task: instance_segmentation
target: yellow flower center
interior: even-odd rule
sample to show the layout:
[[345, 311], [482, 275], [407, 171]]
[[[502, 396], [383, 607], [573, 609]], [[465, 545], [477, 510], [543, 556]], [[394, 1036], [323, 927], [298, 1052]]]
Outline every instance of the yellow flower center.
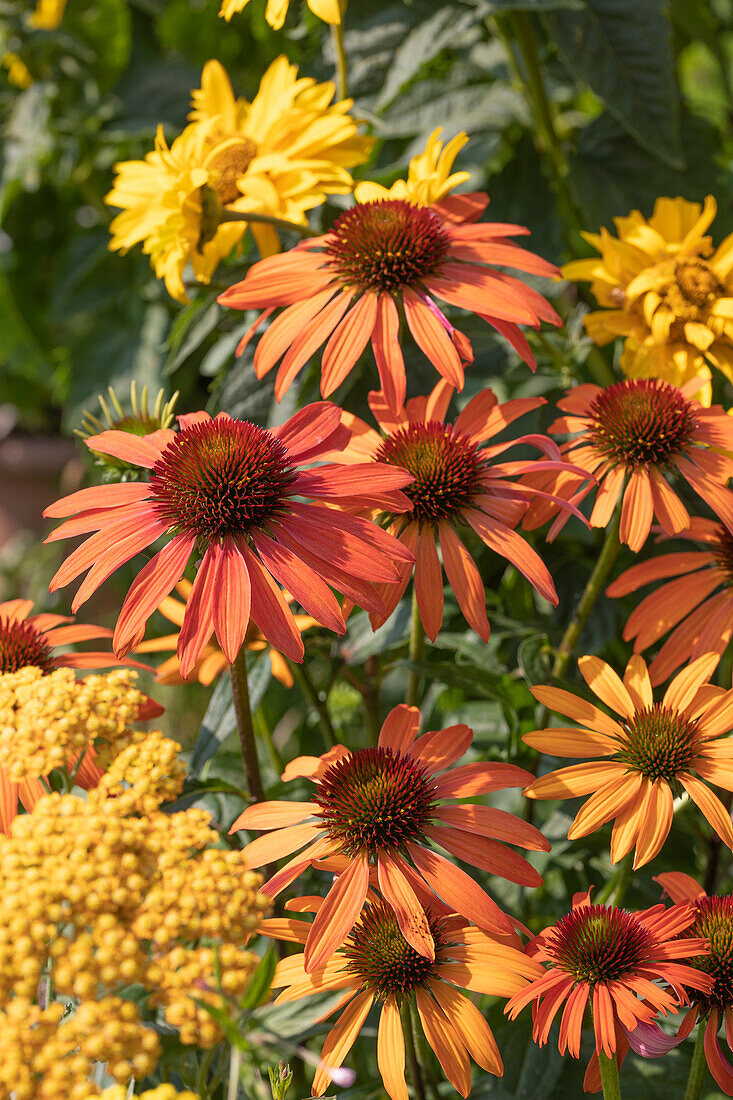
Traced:
[[231, 139], [217, 146], [208, 157], [205, 166], [210, 174], [209, 186], [215, 191], [222, 205], [226, 205], [235, 201], [241, 194], [236, 182], [246, 173], [257, 152], [257, 145], [247, 137]]
[[705, 260], [697, 258], [690, 258], [668, 265], [668, 271], [659, 290], [659, 294], [664, 304], [674, 315], [676, 319], [672, 322], [669, 335], [671, 340], [685, 341], [684, 324], [691, 321], [706, 321], [708, 312], [715, 299], [726, 293], [725, 288]]

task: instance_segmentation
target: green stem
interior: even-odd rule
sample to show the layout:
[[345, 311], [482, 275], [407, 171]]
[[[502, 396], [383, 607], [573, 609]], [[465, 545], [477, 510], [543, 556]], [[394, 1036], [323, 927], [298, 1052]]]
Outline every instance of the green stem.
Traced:
[[515, 68], [534, 118], [536, 143], [548, 166], [562, 215], [567, 224], [578, 234], [585, 228], [584, 221], [568, 181], [569, 166], [561, 141], [556, 129], [553, 111], [545, 86], [538, 54], [537, 45], [531, 16], [528, 12], [518, 11], [507, 15], [506, 24], [521, 56], [524, 74], [516, 61], [510, 42], [506, 43]]
[[230, 667], [233, 701], [248, 790], [253, 802], [263, 802], [266, 798], [262, 784], [250, 704], [245, 647], [243, 645], [234, 662]]
[[331, 31], [332, 39], [335, 55], [337, 96], [340, 101], [348, 97], [348, 70], [343, 38], [343, 22], [331, 25]]
[[315, 686], [312, 682], [304, 666], [289, 661], [292, 674], [306, 702], [316, 710], [324, 736], [328, 748], [335, 746], [338, 742], [328, 711], [326, 702], [321, 699]]
[[700, 1022], [698, 1026], [698, 1031], [689, 1075], [684, 1100], [700, 1100], [702, 1086], [706, 1073], [707, 1063], [704, 1048], [704, 1038], [706, 1027], [706, 1023]]
[[431, 1070], [430, 1048], [420, 1024], [419, 1015], [416, 1003], [410, 1003], [410, 1012], [413, 1036], [417, 1059], [423, 1079], [424, 1084], [431, 1100], [441, 1100], [434, 1075]]
[[400, 1009], [400, 1013], [405, 1042], [406, 1059], [409, 1075], [414, 1089], [416, 1100], [426, 1100], [425, 1091], [421, 1069], [417, 1058], [409, 1004], [405, 999]]
[[604, 543], [595, 565], [581, 597], [575, 612], [565, 632], [557, 650], [551, 676], [556, 679], [562, 678], [576, 643], [603, 588], [613, 566], [620, 548], [619, 535], [621, 508], [618, 507], [614, 516], [608, 526]]
[[238, 1100], [239, 1092], [240, 1069], [241, 1063], [241, 1052], [238, 1047], [232, 1047], [230, 1051], [230, 1063], [227, 1096], [227, 1100]]
[[604, 1100], [621, 1100], [621, 1096], [618, 1067], [617, 1058], [615, 1053], [609, 1058], [602, 1050], [599, 1055], [599, 1064]]
[[230, 222], [245, 222], [269, 225], [277, 229], [292, 231], [297, 233], [304, 237], [313, 238], [321, 236], [320, 232], [303, 225], [273, 216], [260, 213], [225, 210], [219, 218], [218, 224]]
[[[420, 661], [423, 657], [425, 645], [425, 632], [421, 619], [414, 586], [413, 584], [410, 640], [409, 641], [409, 661]], [[408, 705], [417, 705], [421, 680], [421, 674], [414, 669], [410, 669], [407, 688], [406, 701]]]
[[629, 852], [619, 864], [614, 874], [600, 891], [595, 899], [594, 904], [601, 904], [610, 903], [620, 908], [630, 880], [633, 868], [633, 852]]

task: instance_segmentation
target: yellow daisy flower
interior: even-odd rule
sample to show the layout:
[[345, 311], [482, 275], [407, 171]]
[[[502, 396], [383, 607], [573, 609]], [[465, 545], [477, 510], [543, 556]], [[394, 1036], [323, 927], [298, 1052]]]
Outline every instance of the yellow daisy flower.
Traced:
[[[333, 25], [341, 23], [347, 0], [307, 0], [309, 9], [319, 18], [325, 22]], [[283, 26], [289, 5], [289, 0], [267, 0], [265, 15], [268, 24], [274, 29], [279, 29]], [[229, 22], [234, 15], [242, 11], [250, 0], [223, 0], [219, 15]]]
[[438, 126], [427, 139], [425, 150], [410, 160], [407, 180], [398, 179], [389, 189], [375, 182], [365, 181], [356, 184], [355, 197], [358, 202], [368, 202], [386, 199], [401, 199], [424, 205], [432, 205], [442, 199], [453, 189], [470, 178], [470, 172], [451, 172], [456, 156], [469, 140], [467, 134], [461, 131], [444, 145], [440, 137], [443, 128]]
[[29, 19], [30, 24], [34, 29], [49, 30], [53, 30], [57, 28], [62, 20], [67, 0], [38, 0], [35, 10], [31, 15]]
[[570, 280], [591, 282], [591, 290], [602, 309], [586, 316], [587, 332], [596, 343], [603, 346], [620, 336], [626, 337], [620, 365], [629, 377], [660, 377], [679, 386], [699, 375], [708, 380], [701, 395], [704, 404], [710, 404], [709, 366], [719, 369], [733, 382], [733, 235], [728, 236], [715, 250], [707, 232], [718, 210], [714, 197], [708, 196], [703, 205], [678, 198], [659, 197], [649, 220], [638, 211], [614, 220], [618, 237], [602, 228], [599, 234], [584, 234], [585, 239], [600, 253], [600, 258], [573, 261], [563, 267], [563, 275]]
[[263, 257], [279, 250], [279, 239], [273, 226], [243, 222], [218, 223], [222, 210], [265, 214], [305, 226], [307, 211], [321, 204], [328, 194], [351, 192], [354, 183], [348, 169], [367, 159], [373, 140], [358, 134], [356, 122], [348, 115], [353, 100], [332, 103], [334, 85], [297, 76], [297, 69], [283, 55], [269, 66], [253, 102], [235, 98], [226, 70], [215, 60], [204, 65], [201, 88], [193, 91], [191, 122], [169, 147], [160, 127], [153, 150], [143, 160], [118, 163], [116, 182], [104, 201], [123, 210], [112, 222], [110, 249], [124, 251], [141, 242], [158, 277], [163, 278], [170, 294], [179, 301], [188, 301], [182, 275], [189, 262], [196, 280], [208, 282], [220, 260], [234, 248], [250, 228]]

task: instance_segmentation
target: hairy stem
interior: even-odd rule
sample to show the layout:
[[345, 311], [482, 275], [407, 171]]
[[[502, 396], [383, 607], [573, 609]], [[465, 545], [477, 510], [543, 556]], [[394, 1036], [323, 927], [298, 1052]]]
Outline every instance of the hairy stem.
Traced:
[[[419, 611], [414, 585], [413, 583], [411, 623], [409, 646], [409, 661], [419, 661], [423, 657], [425, 645], [425, 633]], [[407, 688], [406, 701], [408, 705], [417, 705], [421, 680], [421, 674], [414, 669], [410, 669]]]
[[427, 1100], [420, 1066], [417, 1058], [409, 1004], [405, 999], [400, 1009], [400, 1013], [405, 1042], [407, 1068], [410, 1079], [414, 1089], [416, 1100]]
[[556, 653], [551, 676], [556, 679], [562, 678], [576, 643], [603, 588], [614, 564], [620, 548], [619, 533], [621, 510], [619, 506], [607, 529], [604, 544], [572, 618], [566, 629]]
[[689, 1075], [684, 1100], [700, 1100], [703, 1082], [706, 1074], [707, 1065], [704, 1048], [704, 1039], [706, 1023], [700, 1022], [698, 1026], [698, 1031]]
[[234, 662], [230, 667], [233, 701], [248, 790], [253, 801], [260, 802], [266, 800], [260, 773], [250, 702], [245, 649], [243, 645]]
[[610, 1058], [601, 1050], [599, 1057], [600, 1074], [602, 1083], [604, 1100], [621, 1100], [621, 1096], [617, 1058], [615, 1052]]

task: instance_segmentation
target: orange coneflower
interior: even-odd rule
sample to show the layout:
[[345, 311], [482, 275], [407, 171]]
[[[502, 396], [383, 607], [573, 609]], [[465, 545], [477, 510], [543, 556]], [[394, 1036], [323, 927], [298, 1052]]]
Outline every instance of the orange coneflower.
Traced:
[[673, 578], [645, 597], [630, 616], [624, 627], [624, 640], [634, 639], [634, 652], [641, 652], [656, 642], [667, 632], [671, 632], [648, 668], [652, 683], [660, 683], [685, 662], [708, 652], [723, 654], [733, 633], [733, 533], [724, 524], [693, 516], [689, 529], [676, 536], [702, 544], [699, 549], [665, 554], [631, 567], [618, 577], [607, 589], [608, 596], [620, 597], [655, 581]]
[[338, 877], [310, 931], [305, 951], [305, 965], [310, 972], [323, 965], [353, 927], [367, 895], [371, 870], [376, 871], [379, 888], [394, 911], [405, 938], [421, 954], [431, 958], [436, 948], [421, 908], [425, 902], [434, 908], [442, 904], [491, 932], [512, 933], [513, 923], [471, 877], [429, 846], [431, 840], [457, 858], [490, 873], [530, 887], [541, 884], [541, 877], [525, 859], [500, 842], [505, 840], [531, 850], [549, 850], [549, 844], [538, 830], [508, 813], [476, 804], [444, 805], [444, 800], [462, 798], [525, 785], [532, 776], [516, 766], [498, 763], [470, 763], [440, 775], [466, 752], [474, 734], [466, 724], [429, 732], [416, 739], [420, 710], [403, 704], [390, 711], [375, 747], [351, 751], [340, 744], [320, 757], [299, 757], [288, 765], [282, 778], [309, 777], [317, 786], [309, 802], [266, 802], [247, 808], [230, 829], [274, 830], [245, 847], [246, 867], [253, 868], [305, 848], [261, 888], [273, 898], [316, 861], [337, 855], [346, 857], [346, 870]]
[[672, 824], [674, 793], [686, 791], [724, 842], [733, 849], [733, 829], [728, 811], [702, 779], [733, 791], [733, 741], [727, 738], [733, 719], [733, 693], [707, 684], [718, 662], [717, 654], [707, 654], [687, 666], [672, 680], [661, 702], [655, 702], [645, 660], [635, 654], [628, 663], [623, 680], [598, 657], [585, 656], [578, 661], [581, 674], [593, 692], [621, 719], [611, 718], [604, 711], [569, 692], [550, 686], [533, 687], [532, 694], [546, 707], [583, 724], [585, 728], [551, 728], [526, 734], [523, 740], [532, 747], [552, 756], [604, 758], [564, 768], [536, 779], [524, 793], [528, 798], [567, 798], [592, 794], [575, 818], [567, 836], [571, 839], [586, 836], [615, 818], [611, 842], [611, 860], [615, 863], [636, 846], [634, 868], [653, 860], [662, 847]]
[[[24, 598], [0, 602], [0, 677], [30, 667], [36, 668], [45, 675], [60, 667], [94, 669], [120, 665], [144, 668], [149, 667], [127, 659], [121, 660], [112, 653], [103, 651], [69, 652], [54, 653], [56, 647], [113, 637], [110, 629], [88, 624], [75, 623], [73, 617], [43, 612], [32, 616], [33, 602]], [[39, 777], [27, 778], [18, 783], [11, 781], [4, 767], [0, 766], [0, 832], [6, 832], [17, 813], [18, 799], [28, 812], [47, 791]], [[68, 760], [68, 770], [75, 773], [75, 783], [86, 790], [94, 787], [104, 773], [94, 762], [94, 750], [89, 748], [78, 767], [75, 759]], [[160, 715], [163, 709], [149, 698], [139, 717], [143, 721]]]
[[[483, 445], [519, 417], [545, 403], [542, 397], [516, 399], [500, 404], [490, 388], [473, 397], [451, 425], [444, 422], [454, 388], [441, 379], [428, 397], [411, 398], [398, 412], [391, 411], [382, 392], [371, 392], [368, 401], [382, 434], [350, 415], [345, 419], [354, 435], [345, 455], [398, 466], [412, 474], [415, 480], [404, 490], [412, 507], [397, 518], [385, 512], [380, 519], [415, 556], [414, 574], [415, 596], [423, 625], [430, 640], [434, 640], [443, 622], [443, 580], [438, 548], [451, 586], [466, 620], [484, 641], [489, 635], [484, 586], [479, 571], [456, 529], [473, 530], [490, 549], [511, 562], [550, 603], [558, 604], [552, 577], [536, 552], [514, 529], [524, 512], [533, 490], [512, 479], [536, 468], [562, 470], [567, 468], [553, 442], [543, 435], [525, 435], [487, 447]], [[379, 587], [385, 612], [370, 615], [374, 629], [393, 613], [413, 573], [413, 564], [401, 565], [398, 585]], [[541, 450], [542, 458], [506, 462], [499, 458], [509, 447], [528, 444]]]
[[[45, 516], [69, 519], [52, 533], [50, 540], [95, 532], [66, 559], [50, 583], [53, 591], [89, 570], [74, 599], [72, 609], [79, 607], [113, 571], [164, 535], [168, 541], [138, 574], [124, 601], [114, 633], [115, 653], [126, 654], [140, 642], [148, 619], [181, 578], [193, 553], [201, 558], [178, 639], [181, 675], [187, 678], [214, 632], [230, 664], [237, 656], [251, 618], [270, 642], [294, 661], [302, 661], [304, 645], [278, 581], [323, 625], [340, 633], [345, 629], [343, 615], [329, 584], [371, 611], [381, 606], [369, 582], [397, 580], [397, 564], [412, 556], [397, 540], [367, 520], [326, 505], [388, 507], [398, 512], [410, 504], [399, 489], [413, 479], [410, 474], [386, 465], [342, 466], [333, 463], [309, 470], [302, 467], [349, 438], [340, 424], [341, 410], [326, 402], [304, 407], [281, 426], [268, 430], [221, 413], [214, 419], [202, 412], [179, 418], [180, 431], [163, 430], [141, 438], [110, 430], [86, 441], [90, 449], [127, 460], [149, 471], [149, 481], [106, 485], [82, 490], [47, 507]], [[317, 503], [304, 503], [295, 498], [306, 496]]]
[[[171, 596], [165, 597], [157, 610], [179, 628], [177, 632], [142, 642], [136, 648], [135, 653], [151, 653], [177, 650], [178, 641], [192, 587], [191, 581], [183, 579], [175, 586], [176, 590], [184, 599], [179, 600]], [[244, 647], [251, 652], [259, 652], [269, 649], [269, 657], [273, 675], [286, 687], [293, 687], [293, 675], [285, 657], [277, 650], [269, 646], [265, 637], [251, 620], [244, 637]], [[210, 685], [217, 676], [229, 666], [229, 662], [213, 636], [194, 664], [192, 675], [204, 686]], [[164, 684], [178, 684], [184, 681], [180, 671], [180, 659], [176, 652], [159, 666], [155, 674], [156, 682]], [[293, 619], [296, 627], [300, 633], [318, 624], [311, 616], [294, 614]], [[286, 594], [285, 598], [289, 604], [293, 602], [293, 597]]]
[[[673, 535], [690, 526], [690, 516], [668, 480], [670, 474], [679, 474], [719, 517], [733, 527], [733, 495], [725, 487], [733, 472], [733, 460], [720, 453], [717, 448], [733, 449], [733, 422], [719, 405], [704, 409], [692, 396], [699, 384], [695, 378], [680, 388], [660, 379], [627, 379], [604, 389], [587, 383], [573, 388], [557, 405], [569, 415], [557, 419], [549, 429], [552, 433], [571, 433], [574, 437], [560, 447], [566, 460], [597, 476], [599, 488], [590, 518], [591, 527], [607, 527], [621, 496], [620, 537], [634, 552], [642, 548], [655, 517], [667, 534]], [[580, 502], [592, 489], [592, 485], [582, 486], [576, 472], [530, 474], [524, 479], [527, 484]], [[528, 528], [539, 526], [557, 512], [556, 502], [537, 499], [531, 503], [523, 524]], [[549, 532], [551, 539], [567, 521], [568, 513], [560, 513]]]
[[461, 390], [464, 383], [464, 363], [473, 359], [469, 340], [449, 322], [436, 299], [478, 315], [507, 338], [524, 360], [534, 367], [534, 360], [519, 325], [539, 326], [542, 320], [560, 325], [559, 316], [538, 292], [498, 269], [498, 265], [549, 277], [559, 269], [506, 239], [529, 231], [520, 226], [501, 223], [476, 223], [488, 201], [485, 196], [450, 196], [430, 206], [394, 197], [359, 203], [339, 216], [328, 234], [303, 242], [286, 253], [254, 263], [244, 279], [218, 298], [223, 305], [239, 309], [265, 309], [262, 319], [278, 307], [286, 307], [259, 342], [253, 363], [261, 378], [282, 358], [274, 389], [279, 401], [299, 372], [326, 341], [322, 362], [321, 393], [327, 397], [342, 383], [371, 339], [382, 388], [391, 407], [397, 410], [405, 401], [406, 374], [399, 342], [400, 306], [413, 339], [442, 376]]
[[669, 872], [655, 877], [675, 903], [690, 902], [694, 907], [695, 920], [685, 934], [694, 937], [701, 937], [709, 943], [709, 953], [691, 960], [692, 965], [709, 975], [713, 983], [712, 989], [700, 991], [693, 999], [693, 1008], [686, 1018], [678, 1034], [680, 1041], [689, 1035], [698, 1019], [705, 1028], [704, 1049], [708, 1067], [717, 1084], [726, 1095], [733, 1096], [733, 1068], [724, 1054], [718, 1039], [719, 1025], [724, 1023], [727, 1045], [733, 1050], [733, 896], [708, 896], [694, 879], [682, 872]]
[[[542, 976], [511, 998], [505, 1010], [512, 1020], [530, 1003], [534, 1003], [533, 1039], [541, 1046], [547, 1042], [551, 1026], [561, 1006], [565, 1004], [560, 1026], [559, 1050], [579, 1059], [583, 1020], [586, 1008], [592, 1006], [596, 1051], [610, 1057], [617, 1051], [617, 1025], [630, 1029], [652, 1022], [658, 1014], [678, 1013], [680, 1004], [690, 1004], [687, 989], [710, 991], [712, 980], [693, 966], [676, 961], [701, 955], [708, 948], [705, 938], [676, 938], [695, 921], [695, 909], [689, 904], [665, 909], [661, 904], [636, 914], [611, 906], [591, 904], [589, 892], [574, 897], [572, 910], [555, 925], [544, 930], [527, 948], [528, 953], [547, 968]], [[654, 982], [668, 983], [676, 995], [661, 987]]]
[[[321, 1096], [351, 1049], [374, 1003], [380, 1006], [377, 1045], [377, 1063], [386, 1091], [393, 1100], [409, 1100], [405, 1078], [405, 1044], [399, 1009], [408, 1002], [416, 1005], [422, 1028], [448, 1080], [464, 1098], [471, 1091], [471, 1059], [487, 1071], [500, 1077], [504, 1068], [494, 1036], [479, 1009], [456, 987], [503, 998], [517, 992], [541, 972], [541, 967], [521, 951], [521, 942], [516, 935], [498, 936], [468, 925], [461, 918], [449, 914], [437, 916], [427, 907], [420, 912], [435, 944], [434, 959], [423, 956], [405, 939], [392, 908], [374, 895], [359, 913], [357, 921], [326, 965], [314, 970], [305, 968], [304, 955], [293, 955], [278, 963], [272, 986], [283, 989], [274, 1003], [288, 1002], [325, 991], [340, 991], [340, 998], [321, 1018], [343, 1009], [338, 1020], [327, 1035], [321, 1053], [321, 1062], [312, 1086], [312, 1096]], [[306, 945], [312, 927], [306, 920], [275, 918], [260, 922], [259, 933]], [[288, 907], [323, 910], [328, 901], [308, 898], [293, 901]]]

